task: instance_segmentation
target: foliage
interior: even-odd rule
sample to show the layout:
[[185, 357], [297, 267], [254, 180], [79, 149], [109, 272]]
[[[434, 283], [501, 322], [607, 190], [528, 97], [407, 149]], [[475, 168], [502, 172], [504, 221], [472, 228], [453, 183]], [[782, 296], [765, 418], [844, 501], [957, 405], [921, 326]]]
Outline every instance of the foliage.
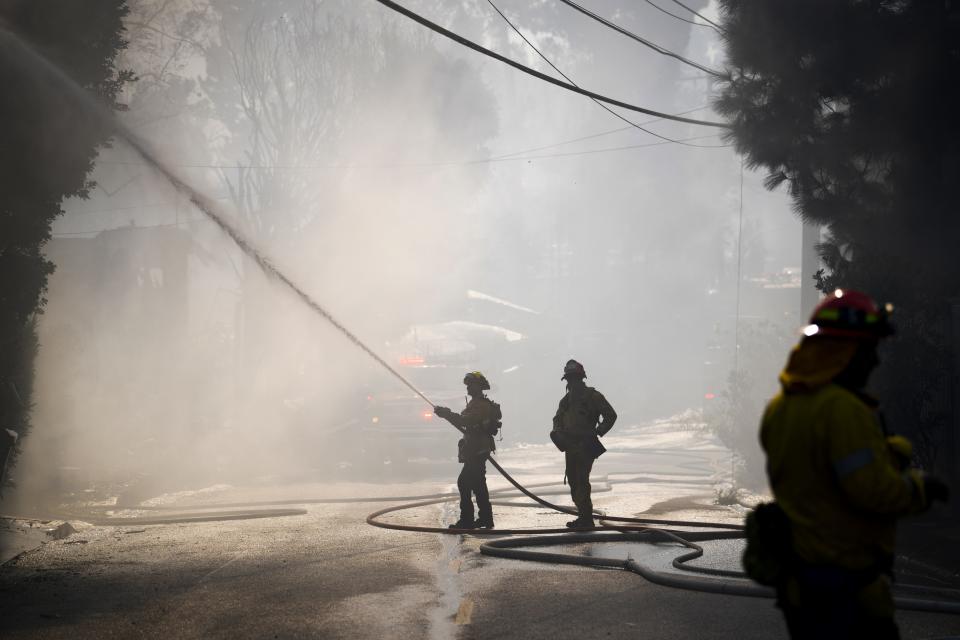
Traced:
[[758, 417], [761, 413], [763, 398], [757, 393], [754, 378], [746, 368], [730, 372], [722, 397], [719, 413], [710, 420], [711, 425], [718, 438], [730, 449], [733, 455], [731, 480], [734, 489], [739, 486], [760, 487], [763, 483], [763, 460], [757, 443]]
[[[346, 241], [342, 231], [354, 232], [376, 225], [412, 230], [415, 224], [397, 223], [412, 206], [409, 198], [396, 197], [414, 183], [406, 174], [372, 165], [412, 163], [417, 156], [427, 157], [435, 145], [454, 158], [463, 147], [474, 150], [491, 134], [484, 114], [494, 113], [490, 94], [477, 73], [470, 73], [465, 63], [438, 50], [434, 41], [405, 22], [393, 22], [372, 6], [340, 0], [279, 0], [270, 4], [248, 0], [210, 0], [219, 20], [216, 41], [206, 52], [206, 76], [201, 82], [221, 134], [212, 144], [221, 179], [243, 229], [259, 248], [274, 256], [282, 256], [293, 273], [300, 263], [318, 274], [358, 266], [351, 281], [361, 282], [372, 260], [387, 265], [390, 251], [405, 252], [402, 244], [384, 234], [363, 233]], [[257, 270], [244, 268], [240, 278], [242, 375], [257, 378], [271, 341], [267, 339], [285, 321], [262, 301], [272, 294]], [[444, 188], [430, 189], [436, 173], [419, 182], [430, 196], [426, 213], [443, 201]], [[402, 310], [380, 328], [394, 333], [407, 324], [416, 311]], [[414, 269], [426, 261], [403, 260]], [[400, 286], [416, 286], [412, 278]], [[442, 134], [442, 145], [433, 140]]]
[[316, 214], [315, 203], [330, 186], [314, 172], [290, 169], [330, 162], [331, 153], [343, 131], [346, 119], [357, 98], [370, 83], [377, 65], [373, 37], [345, 15], [332, 12], [328, 6], [314, 1], [257, 7], [237, 13], [242, 3], [217, 3], [221, 12], [219, 44], [210, 48], [207, 55], [208, 76], [202, 84], [228, 134], [227, 152], [238, 168], [224, 171], [223, 181], [249, 229], [262, 239], [292, 231], [299, 232]]
[[62, 89], [16, 44], [15, 39], [38, 51], [111, 110], [123, 109], [118, 99], [122, 87], [132, 79], [130, 72], [118, 71], [113, 63], [118, 52], [126, 46], [122, 21], [127, 11], [125, 0], [98, 0], [79, 3], [71, 0], [11, 0], [0, 6], [0, 26], [15, 36], [0, 32], [0, 86], [4, 87], [0, 103], [0, 150], [0, 274], [0, 384], [0, 425], [24, 434], [28, 428], [35, 350], [34, 315], [42, 310], [47, 279], [55, 267], [43, 257], [42, 246], [49, 240], [54, 219], [62, 213], [61, 202], [67, 196], [86, 197], [93, 185], [87, 178], [99, 147], [106, 145], [111, 133], [101, 119], [65, 106]]
[[729, 373], [724, 391], [720, 394], [718, 411], [708, 417], [708, 423], [718, 437], [734, 454], [733, 477], [734, 492], [739, 485], [755, 489], [765, 485], [764, 461], [758, 438], [759, 424], [764, 405], [777, 388], [776, 381], [793, 337], [793, 328], [766, 321], [755, 324], [744, 322], [738, 337], [739, 346], [738, 367]]
[[767, 187], [786, 185], [800, 218], [826, 227], [830, 235], [819, 248], [827, 269], [816, 276], [822, 291], [839, 286], [861, 289], [898, 305], [899, 337], [890, 344], [887, 362], [874, 379], [893, 427], [914, 436], [928, 465], [932, 465], [950, 421], [949, 382], [951, 345], [946, 332], [950, 301], [960, 295], [960, 276], [953, 249], [960, 235], [957, 182], [960, 127], [955, 116], [960, 106], [960, 47], [957, 10], [944, 3], [919, 0], [810, 0], [805, 2], [721, 0], [731, 79], [723, 85], [716, 107], [733, 124], [729, 136], [750, 167], [768, 169]]
[[[204, 0], [166, 0], [159, 4], [153, 0], [127, 0], [130, 10], [126, 20], [128, 47], [118, 53], [118, 65], [136, 72], [137, 82], [128, 87], [126, 113], [122, 116], [126, 124], [140, 135], [149, 139], [156, 149], [169, 152], [181, 149], [192, 149], [190, 159], [195, 162], [209, 160], [197, 150], [196, 140], [203, 137], [202, 127], [208, 115], [197, 77], [201, 72], [203, 57], [215, 38], [216, 24], [214, 12]], [[108, 168], [100, 166], [98, 173]]]

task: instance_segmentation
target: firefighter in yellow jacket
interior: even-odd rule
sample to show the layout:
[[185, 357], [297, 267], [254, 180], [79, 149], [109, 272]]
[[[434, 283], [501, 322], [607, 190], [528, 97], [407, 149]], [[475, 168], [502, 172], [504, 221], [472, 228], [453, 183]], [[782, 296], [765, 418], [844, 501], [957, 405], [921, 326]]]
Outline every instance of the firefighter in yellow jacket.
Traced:
[[565, 366], [562, 380], [567, 380], [567, 392], [560, 402], [553, 420], [553, 430], [550, 435], [556, 446], [565, 453], [565, 464], [566, 478], [570, 486], [571, 495], [578, 512], [578, 517], [566, 525], [571, 528], [590, 528], [594, 527], [590, 475], [595, 460], [606, 450], [598, 439], [607, 433], [614, 425], [618, 415], [600, 391], [585, 385], [586, 372], [582, 364], [570, 359]]
[[877, 342], [893, 332], [887, 316], [893, 307], [882, 308], [861, 292], [837, 290], [817, 307], [799, 345], [792, 352], [780, 379], [782, 390], [765, 408], [759, 437], [767, 458], [767, 473], [774, 498], [788, 521], [789, 538], [783, 572], [777, 581], [778, 604], [783, 612], [792, 638], [898, 638], [890, 584], [897, 518], [926, 508], [932, 499], [946, 500], [948, 492], [944, 483], [907, 466], [911, 451], [908, 440], [886, 434], [873, 399], [862, 391], [878, 362]]
[[[434, 408], [435, 415], [448, 420], [465, 435], [458, 443], [458, 459], [463, 465], [457, 484], [460, 495], [460, 516], [457, 522], [450, 525], [450, 529], [494, 528], [494, 523], [485, 474], [485, 463], [488, 455], [495, 450], [494, 436], [500, 428], [502, 415], [499, 405], [485, 396], [483, 392], [490, 389], [490, 384], [482, 373], [476, 371], [466, 374], [463, 381], [470, 399], [463, 412], [458, 414], [446, 407], [438, 406]], [[478, 518], [474, 520], [474, 511], [471, 494], [476, 497]]]

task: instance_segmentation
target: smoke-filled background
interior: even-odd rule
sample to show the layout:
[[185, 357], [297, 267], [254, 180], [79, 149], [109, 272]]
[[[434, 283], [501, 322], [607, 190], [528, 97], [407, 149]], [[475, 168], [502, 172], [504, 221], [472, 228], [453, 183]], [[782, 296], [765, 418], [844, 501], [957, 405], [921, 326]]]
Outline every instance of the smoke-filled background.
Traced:
[[[437, 403], [462, 408], [462, 374], [480, 368], [490, 379], [504, 415], [503, 447], [546, 440], [562, 387], [563, 362], [576, 357], [628, 425], [684, 412], [702, 412], [703, 420], [729, 439], [755, 449], [755, 421], [800, 323], [800, 228], [783, 193], [768, 193], [714, 129], [618, 111], [653, 132], [688, 144], [669, 143], [627, 124], [588, 99], [559, 89], [441, 38], [371, 1], [138, 0], [125, 18], [127, 47], [117, 65], [137, 76], [123, 88], [121, 119], [177, 173], [214, 201], [256, 248]], [[153, 490], [304, 475], [326, 479], [429, 473], [425, 460], [455, 460], [457, 435], [379, 366], [252, 262], [222, 232], [120, 140], [99, 153], [88, 198], [68, 200], [45, 252], [56, 265], [41, 318], [33, 427], [16, 469], [17, 498], [27, 505], [46, 493], [97, 483], [148, 482]], [[717, 121], [710, 107], [715, 88], [710, 76], [618, 34], [559, 3], [504, 0], [497, 5], [536, 47], [577, 84], [632, 104]], [[485, 0], [452, 3], [423, 0], [405, 6], [489, 48], [553, 76], [557, 75]], [[716, 31], [666, 16], [647, 4], [597, 0], [590, 8], [620, 24], [642, 26], [659, 46], [722, 70], [722, 44]], [[691, 5], [714, 17], [717, 7], [700, 1]]]

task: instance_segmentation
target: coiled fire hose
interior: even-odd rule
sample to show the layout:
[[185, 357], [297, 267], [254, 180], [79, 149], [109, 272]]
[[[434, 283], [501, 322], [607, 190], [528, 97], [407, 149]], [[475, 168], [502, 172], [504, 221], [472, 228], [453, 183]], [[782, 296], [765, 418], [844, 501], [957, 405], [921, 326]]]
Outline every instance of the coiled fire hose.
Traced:
[[[381, 509], [367, 516], [367, 523], [381, 528], [428, 533], [520, 536], [487, 541], [480, 546], [480, 553], [494, 557], [594, 567], [619, 568], [633, 572], [656, 584], [678, 588], [722, 594], [769, 598], [775, 597], [775, 591], [751, 581], [743, 572], [696, 566], [685, 564], [704, 555], [704, 548], [694, 542], [745, 538], [744, 526], [736, 524], [614, 516], [594, 513], [601, 525], [590, 530], [550, 529], [457, 529], [389, 523], [378, 519], [388, 513], [445, 502], [454, 498], [425, 500]], [[558, 552], [532, 551], [524, 547], [556, 546], [589, 543], [619, 542], [654, 543], [659, 541], [673, 542], [688, 547], [689, 551], [673, 559], [671, 564], [677, 570], [705, 575], [687, 575], [658, 571], [644, 566], [632, 558], [619, 559]], [[960, 614], [960, 590], [898, 583], [896, 591], [931, 596], [938, 599], [923, 598], [899, 594], [894, 597], [896, 608], [903, 610]], [[489, 455], [488, 460], [501, 475], [521, 493], [539, 505], [564, 513], [576, 515], [575, 509], [554, 504], [535, 494], [518, 482]], [[668, 529], [660, 527], [696, 527], [699, 531]], [[525, 506], [509, 503], [492, 502], [512, 506]]]

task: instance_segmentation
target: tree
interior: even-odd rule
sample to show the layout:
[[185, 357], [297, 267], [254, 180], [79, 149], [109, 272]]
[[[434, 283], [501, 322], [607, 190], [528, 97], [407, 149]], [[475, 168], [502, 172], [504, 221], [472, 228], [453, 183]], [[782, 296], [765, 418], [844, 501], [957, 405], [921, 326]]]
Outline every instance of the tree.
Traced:
[[[149, 139], [154, 147], [171, 153], [189, 147], [193, 155], [197, 153], [192, 143], [202, 135], [202, 127], [210, 117], [197, 80], [205, 54], [215, 36], [216, 24], [214, 12], [205, 0], [166, 0], [161, 3], [150, 0], [127, 0], [129, 13], [125, 20], [129, 45], [118, 55], [118, 65], [133, 70], [138, 81], [129, 88], [124, 124]], [[192, 155], [192, 159], [199, 161], [207, 158]]]
[[960, 125], [955, 117], [960, 107], [960, 44], [957, 25], [960, 14], [946, 3], [917, 0], [811, 0], [807, 2], [721, 0], [731, 79], [722, 86], [716, 107], [733, 124], [729, 136], [750, 166], [768, 169], [768, 189], [786, 184], [800, 218], [828, 228], [828, 240], [819, 248], [829, 270], [818, 275], [818, 286], [825, 291], [840, 286], [862, 289], [883, 300], [897, 302], [900, 332], [877, 379], [892, 426], [917, 436], [922, 462], [932, 467], [950, 424], [949, 384], [951, 347], [947, 332], [951, 302], [960, 294], [960, 271], [956, 267], [955, 246], [960, 236], [956, 182], [960, 168]]
[[370, 70], [373, 45], [367, 33], [341, 15], [330, 13], [328, 7], [312, 2], [278, 4], [237, 15], [237, 5], [223, 5], [220, 44], [209, 52], [208, 67], [211, 71], [204, 85], [220, 119], [229, 131], [237, 170], [225, 170], [223, 180], [248, 230], [263, 240], [300, 230], [316, 215], [315, 204], [325, 185], [312, 174], [290, 168], [321, 163], [330, 159], [330, 152], [343, 128], [343, 119], [367, 78], [353, 69]]
[[132, 75], [115, 67], [115, 58], [126, 45], [122, 20], [127, 12], [126, 0], [101, 0], [79, 3], [68, 0], [9, 0], [0, 7], [0, 86], [4, 87], [0, 103], [0, 149], [0, 229], [0, 354], [0, 426], [16, 429], [21, 435], [28, 430], [33, 378], [33, 355], [37, 346], [33, 320], [42, 310], [47, 279], [55, 266], [43, 257], [43, 246], [50, 238], [52, 221], [62, 213], [61, 202], [67, 196], [87, 197], [93, 185], [88, 176], [98, 149], [108, 144], [111, 133], [102, 119], [65, 107], [63, 92], [29, 55], [23, 55], [17, 40], [41, 53], [108, 109], [121, 110], [119, 94]]
[[[444, 158], [475, 155], [496, 126], [477, 106], [492, 100], [488, 90], [464, 62], [444, 56], [420, 31], [385, 21], [380, 14], [346, 2], [318, 2], [314, 0], [285, 0], [269, 4], [213, 1], [220, 16], [219, 44], [207, 52], [207, 77], [202, 82], [220, 126], [220, 138], [212, 142], [221, 166], [221, 179], [247, 233], [274, 256], [301, 250], [305, 233], [312, 233], [312, 250], [320, 254], [341, 252], [340, 240], [325, 233], [322, 226], [341, 216], [357, 217], [357, 192], [344, 184], [351, 165], [378, 181], [370, 186], [389, 190], [397, 179], [376, 169], [365, 156], [382, 153], [386, 158], [375, 162], [413, 163], [406, 156], [424, 151], [439, 131], [443, 136]], [[415, 100], [418, 108], [399, 117], [385, 103], [392, 100]]]

